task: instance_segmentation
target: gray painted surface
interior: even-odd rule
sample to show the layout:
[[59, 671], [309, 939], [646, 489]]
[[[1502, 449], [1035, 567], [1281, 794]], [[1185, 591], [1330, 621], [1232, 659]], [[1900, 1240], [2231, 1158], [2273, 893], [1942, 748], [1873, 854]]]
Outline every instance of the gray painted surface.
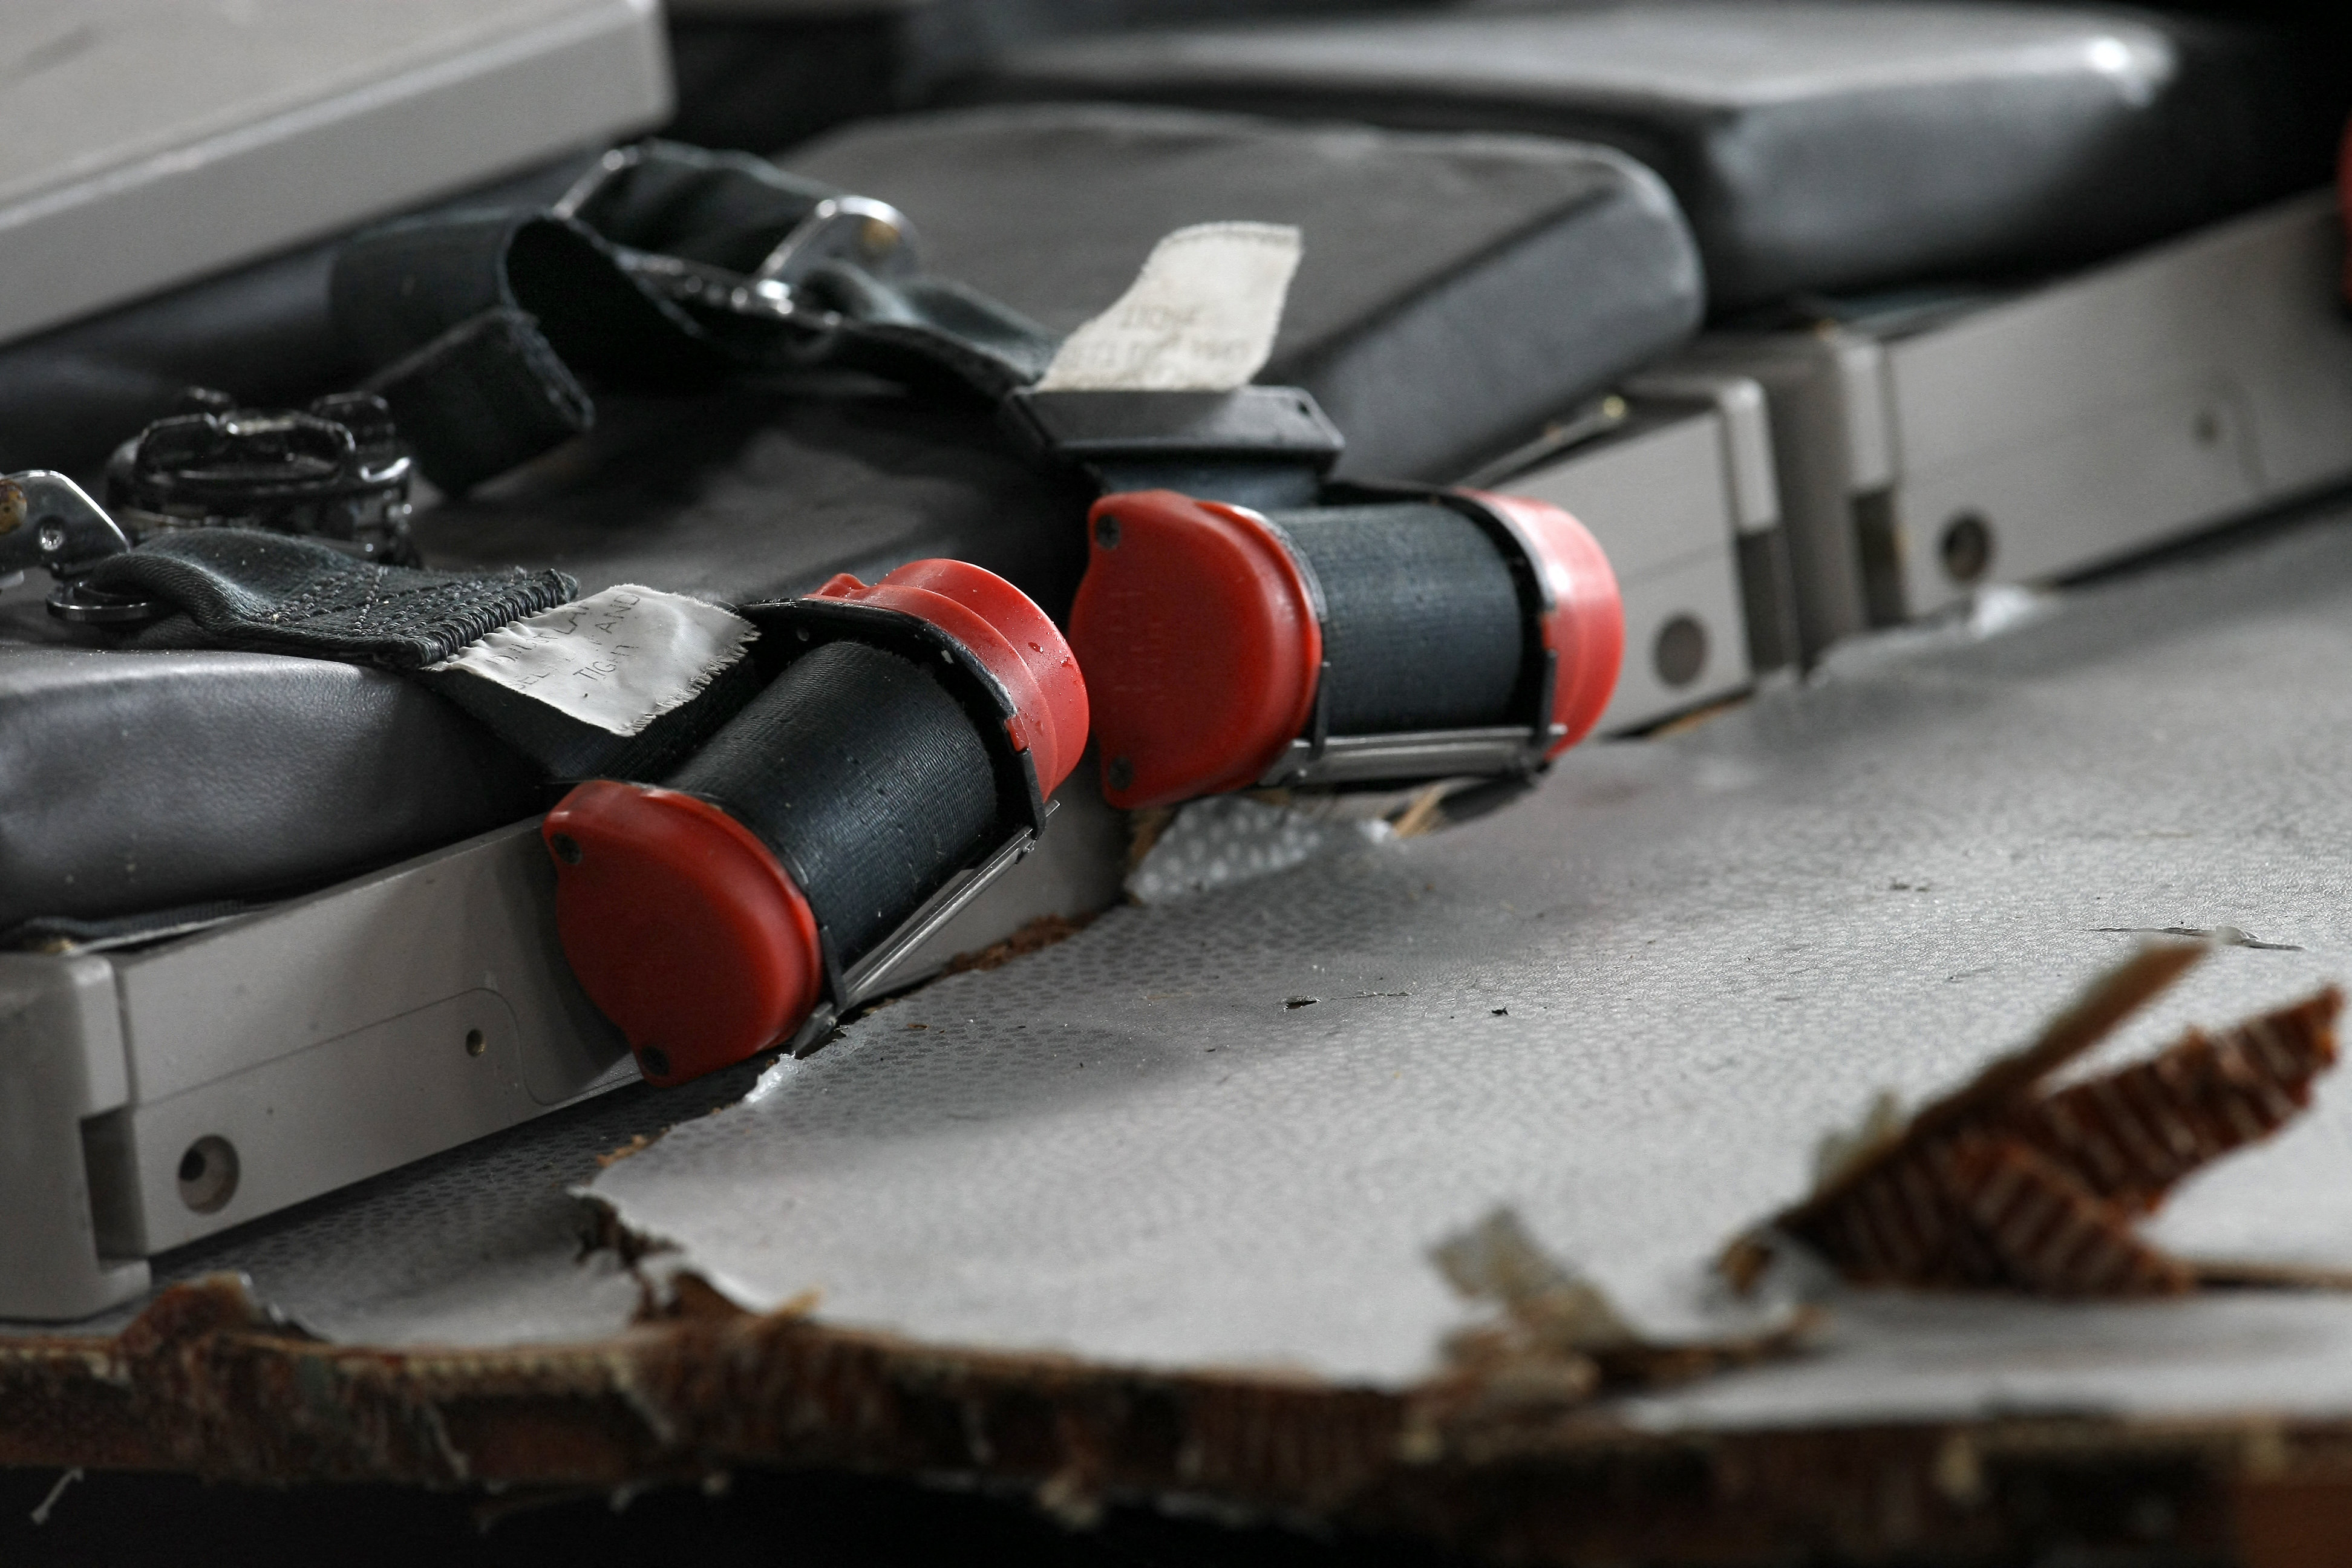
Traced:
[[[1947, 567], [1941, 543], [1950, 526], [1971, 516], [1990, 531], [1992, 549], [1981, 582], [2037, 583], [2080, 574], [2192, 533], [2343, 483], [2352, 468], [2352, 328], [2335, 300], [2344, 247], [2333, 195], [2315, 191], [2002, 299], [1953, 299], [1948, 310], [1857, 317], [1836, 331], [1709, 334], [1678, 357], [1680, 365], [1753, 375], [1770, 396], [1774, 447], [1807, 649], [1816, 650], [1867, 626], [1950, 609], [1970, 592]], [[1885, 580], [1874, 590], [1858, 537], [1862, 512], [1874, 505], [1887, 531]]]
[[[1170, 1364], [1276, 1364], [1387, 1383], [1428, 1369], [1439, 1333], [1466, 1318], [1423, 1257], [1430, 1243], [1501, 1201], [1656, 1331], [1705, 1326], [1704, 1262], [1732, 1231], [1801, 1191], [1815, 1136], [1856, 1116], [1881, 1086], [1918, 1099], [2011, 1045], [2135, 938], [2098, 928], [2234, 925], [2302, 952], [2222, 949], [2110, 1050], [2145, 1050], [2191, 1019], [2221, 1023], [2352, 972], [2352, 808], [2342, 782], [2352, 723], [2352, 515], [2011, 615], [1998, 636], [1919, 632], [1858, 644], [1815, 679], [1679, 738], [1581, 750], [1536, 798], [1454, 831], [1396, 844], [1334, 835], [1335, 850], [1276, 877], [1106, 916], [1080, 936], [1018, 964], [950, 979], [884, 1009], [716, 1116], [751, 1074], [657, 1095], [627, 1089], [162, 1261], [159, 1276], [242, 1266], [268, 1297], [325, 1333], [389, 1342], [517, 1342], [609, 1331], [635, 1301], [629, 1281], [575, 1258], [567, 1186], [595, 1172], [591, 1155], [670, 1121], [669, 1137], [595, 1176], [592, 1190], [754, 1307], [818, 1288], [821, 1317], [949, 1341]], [[1843, 1297], [1820, 1354], [1627, 1405], [1644, 1423], [1715, 1425], [2027, 1408], [2352, 1410], [2352, 1300], [2238, 1295], [2173, 1305], [2082, 1309], [2006, 1300]], [[2352, 1080], [2326, 1082], [2316, 1110], [2285, 1135], [2192, 1184], [2158, 1224], [2163, 1240], [2193, 1252], [2352, 1264]]]
[[656, 0], [411, 0], [398, 6], [253, 0], [236, 5], [192, 5], [145, 0], [19, 0], [0, 13], [0, 58], [12, 62], [8, 91], [0, 100], [0, 264], [10, 282], [0, 302], [0, 340], [16, 337], [310, 240], [579, 147], [659, 123], [672, 108], [668, 62]]
[[[1605, 551], [1618, 583], [1624, 613], [1625, 652], [1616, 688], [1596, 727], [1602, 735], [1643, 727], [1679, 711], [1734, 695], [1751, 681], [1736, 542], [1742, 527], [1742, 477], [1736, 458], [1737, 438], [1724, 412], [1711, 408], [1666, 416], [1490, 488], [1557, 504], [1584, 523]], [[1679, 619], [1698, 628], [1700, 657], [1688, 671], [1675, 668], [1658, 654], [1662, 633]], [[1764, 422], [1761, 394], [1751, 382], [1727, 377], [1714, 384], [1748, 391], [1752, 399], [1745, 418], [1761, 449]], [[1756, 454], [1769, 466], [1769, 449]]]

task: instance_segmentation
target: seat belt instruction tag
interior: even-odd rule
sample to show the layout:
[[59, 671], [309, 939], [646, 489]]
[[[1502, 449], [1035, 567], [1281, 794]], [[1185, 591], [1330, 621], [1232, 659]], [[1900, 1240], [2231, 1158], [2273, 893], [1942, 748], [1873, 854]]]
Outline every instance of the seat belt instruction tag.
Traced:
[[635, 736], [664, 714], [686, 703], [717, 675], [741, 658], [758, 632], [751, 624], [724, 608], [693, 598], [633, 584], [623, 584], [508, 624], [428, 668], [436, 672], [462, 670], [546, 704], [573, 719], [620, 736]]
[[1287, 290], [1302, 253], [1301, 231], [1290, 226], [1223, 221], [1179, 229], [1160, 239], [1128, 290], [1107, 310], [1081, 325], [1063, 342], [1035, 391], [1231, 391], [1250, 382], [1271, 355]]

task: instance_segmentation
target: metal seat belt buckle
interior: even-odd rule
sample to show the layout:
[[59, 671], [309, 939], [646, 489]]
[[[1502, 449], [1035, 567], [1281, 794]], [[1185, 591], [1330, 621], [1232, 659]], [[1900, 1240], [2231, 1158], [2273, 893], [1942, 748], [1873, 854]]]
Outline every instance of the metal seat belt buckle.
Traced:
[[247, 408], [219, 390], [191, 388], [183, 394], [181, 412], [152, 423], [113, 452], [107, 468], [107, 504], [135, 541], [174, 528], [247, 528], [313, 539], [362, 561], [414, 566], [421, 561], [408, 533], [415, 462], [383, 399], [367, 391], [328, 395], [301, 410]]

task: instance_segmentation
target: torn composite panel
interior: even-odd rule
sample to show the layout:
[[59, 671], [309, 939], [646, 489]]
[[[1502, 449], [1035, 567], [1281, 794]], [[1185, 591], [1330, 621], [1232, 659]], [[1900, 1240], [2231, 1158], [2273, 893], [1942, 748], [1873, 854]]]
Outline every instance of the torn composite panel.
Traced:
[[[749, 1104], [691, 1125], [599, 1176], [591, 1191], [740, 1301], [763, 1307], [816, 1289], [823, 1320], [941, 1342], [1160, 1366], [1271, 1366], [1391, 1388], [1426, 1375], [1464, 1311], [1424, 1259], [1430, 1244], [1501, 1203], [1606, 1293], [1637, 1331], [1664, 1339], [1727, 1330], [1704, 1262], [1751, 1217], [1802, 1193], [1801, 1151], [1883, 1086], [1915, 1102], [2031, 1036], [2080, 980], [2130, 951], [2126, 928], [2237, 925], [2280, 945], [2225, 948], [2097, 1059], [2138, 1058], [2192, 1021], [2219, 1026], [2278, 1005], [2345, 974], [2352, 931], [2352, 806], [2337, 785], [2352, 696], [2336, 678], [2352, 645], [2352, 531], [2341, 521], [2086, 594], [2052, 617], [1976, 646], [1913, 634], [1843, 658], [1826, 677], [1671, 742], [1585, 749], [1528, 803], [1429, 839], [1349, 847], [1280, 876], [1150, 909], [1123, 909], [1023, 964], [944, 982], [864, 1021], [816, 1058], [775, 1068]], [[1879, 1355], [1883, 1310], [1822, 1356], [1643, 1402], [1643, 1420], [1738, 1408], [1748, 1421], [1928, 1415], [2037, 1402], [2134, 1410], [2352, 1409], [2352, 1303], [2316, 1299], [2193, 1302], [2182, 1317], [2058, 1317], [2024, 1303], [1986, 1303], [1939, 1328], [1951, 1356], [1907, 1381], [1843, 1379], [1841, 1345]], [[2190, 1183], [2147, 1232], [2174, 1253], [2340, 1267], [2352, 1260], [2352, 1103], [2329, 1082], [2303, 1122]], [[2210, 1354], [2200, 1369], [2153, 1364], [2189, 1321]]]
[[[2352, 942], [2352, 810], [2338, 784], [2352, 696], [2334, 676], [2352, 649], [2352, 527], [2339, 519], [2237, 555], [2088, 593], [2054, 618], [1977, 647], [1902, 637], [1690, 735], [1572, 752], [1543, 793], [1496, 816], [1404, 845], [1354, 844], [1281, 875], [1156, 908], [1116, 910], [1066, 942], [885, 1007], [744, 1108], [709, 1117], [740, 1085], [622, 1091], [163, 1260], [162, 1277], [242, 1268], [261, 1296], [319, 1334], [377, 1350], [397, 1393], [411, 1347], [457, 1347], [433, 1373], [465, 1398], [467, 1355], [568, 1367], [623, 1327], [638, 1297], [608, 1253], [581, 1256], [562, 1186], [583, 1181], [635, 1222], [750, 1300], [820, 1289], [815, 1325], [892, 1324], [905, 1345], [1080, 1352], [1018, 1365], [1257, 1366], [1394, 1381], [1437, 1369], [1443, 1340], [1480, 1316], [1448, 1289], [1427, 1249], [1501, 1203], [1648, 1332], [1691, 1326], [1707, 1258], [1748, 1220], [1801, 1194], [1804, 1149], [1884, 1086], [1916, 1101], [2032, 1035], [2052, 1008], [2137, 938], [2101, 928], [2234, 925], [2301, 951], [2227, 947], [2113, 1047], [2129, 1060], [2193, 1020], [2226, 1024], [2341, 976]], [[1616, 1402], [1616, 1420], [1707, 1433], [1772, 1427], [1777, 1454], [1795, 1424], [1852, 1434], [1874, 1422], [2041, 1410], [2337, 1415], [2352, 1405], [2352, 1306], [2333, 1296], [2210, 1294], [2176, 1305], [2082, 1307], [1862, 1293], [1839, 1298], [1821, 1354]], [[2295, 1127], [2197, 1177], [2147, 1228], [2175, 1253], [2343, 1266], [2352, 1211], [2343, 1088], [2328, 1081]], [[898, 1463], [897, 1448], [811, 1441], [773, 1456]], [[675, 1122], [678, 1131], [598, 1176], [593, 1155]], [[16, 1458], [80, 1463], [60, 1441], [78, 1403]], [[1866, 1435], [1854, 1451], [1929, 1469], [1936, 1457]]]
[[721, 1479], [736, 1465], [824, 1464], [935, 1477], [963, 1474], [1024, 1489], [1074, 1525], [1114, 1500], [1181, 1497], [1225, 1519], [1307, 1519], [1353, 1533], [1412, 1534], [1494, 1561], [1759, 1563], [1827, 1544], [1857, 1560], [1932, 1547], [1939, 1560], [2014, 1561], [2040, 1545], [2142, 1547], [2154, 1536], [2203, 1561], [2263, 1532], [2307, 1527], [2342, 1490], [2324, 1478], [2352, 1451], [2352, 1427], [2250, 1421], [2153, 1430], [2084, 1419], [1831, 1431], [1647, 1435], [1537, 1407], [1534, 1421], [1463, 1423], [1454, 1387], [1424, 1398], [1213, 1370], [1162, 1375], [1052, 1358], [992, 1355], [824, 1328], [796, 1315], [731, 1315], [693, 1290], [698, 1310], [593, 1343], [504, 1349], [346, 1347], [313, 1342], [258, 1310], [231, 1280], [175, 1287], [117, 1340], [0, 1340], [0, 1464], [179, 1469], [246, 1480], [368, 1479], [488, 1489], [495, 1509], [597, 1488], [619, 1503], [651, 1484]]

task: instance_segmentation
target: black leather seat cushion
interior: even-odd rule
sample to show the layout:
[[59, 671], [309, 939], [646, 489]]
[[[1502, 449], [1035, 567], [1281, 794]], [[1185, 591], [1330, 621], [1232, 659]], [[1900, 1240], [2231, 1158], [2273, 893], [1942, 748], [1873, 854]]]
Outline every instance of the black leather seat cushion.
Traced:
[[2121, 7], [1816, 0], [1640, 0], [1619, 5], [1465, 9], [1431, 17], [1185, 28], [1043, 44], [1008, 57], [971, 89], [983, 97], [1171, 102], [1404, 126], [1549, 133], [1615, 145], [1659, 170], [1681, 198], [1705, 253], [1713, 307], [1736, 310], [1794, 294], [2064, 267], [2158, 238], [2326, 178], [2336, 103], [2307, 84], [2294, 49], [2272, 35]]
[[1295, 224], [1306, 247], [1265, 382], [1307, 385], [1349, 437], [1343, 472], [1447, 479], [1685, 338], [1701, 314], [1701, 279], [1687, 231], [1668, 194], [1648, 173], [1609, 150], [1524, 137], [1397, 133], [1112, 106], [1039, 105], [946, 112], [868, 122], [819, 140], [784, 160], [794, 171], [897, 204], [918, 223], [929, 263], [1060, 331], [1071, 329], [1117, 299], [1160, 237], [1182, 225], [1231, 218]]
[[131, 653], [0, 643], [0, 931], [38, 916], [90, 919], [296, 890], [406, 857], [528, 816], [541, 806], [541, 781], [454, 707], [414, 684], [381, 671], [294, 657], [226, 652]]

